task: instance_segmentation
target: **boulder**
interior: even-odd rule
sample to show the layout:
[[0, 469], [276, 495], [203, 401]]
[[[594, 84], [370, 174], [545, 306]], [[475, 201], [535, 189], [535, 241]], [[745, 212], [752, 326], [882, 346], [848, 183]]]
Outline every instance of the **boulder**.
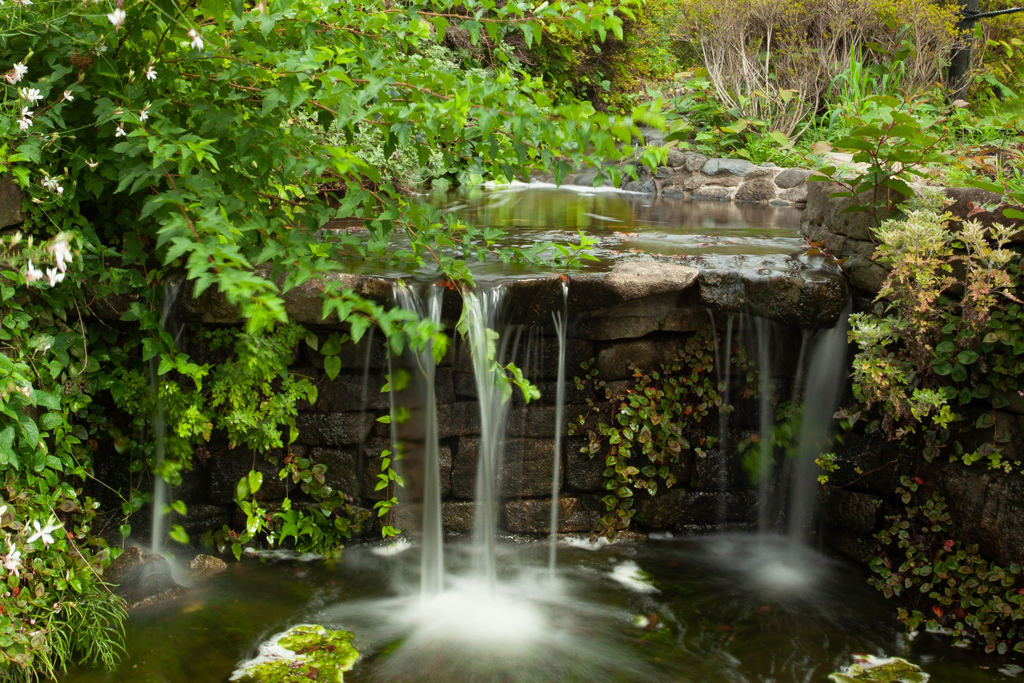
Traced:
[[667, 156], [666, 164], [672, 168], [682, 167], [686, 160], [684, 153], [676, 149], [670, 149]]
[[731, 201], [735, 189], [728, 187], [704, 185], [693, 191], [691, 196], [693, 200], [700, 201]]
[[770, 178], [764, 177], [750, 178], [749, 176], [738, 188], [735, 197], [735, 201], [739, 203], [766, 203], [776, 197], [776, 189], [775, 185]]
[[0, 229], [21, 224], [24, 220], [22, 209], [23, 195], [17, 185], [7, 176], [0, 176]]
[[285, 681], [322, 681], [326, 683], [343, 683], [343, 673], [352, 669], [359, 656], [353, 644], [354, 636], [351, 632], [330, 630], [320, 625], [300, 624], [274, 636], [261, 645], [255, 658], [244, 663], [232, 674], [230, 680], [242, 683], [281, 683]]
[[812, 172], [808, 170], [797, 168], [791, 168], [781, 171], [774, 179], [775, 185], [780, 189], [789, 189], [804, 185], [812, 174]]
[[190, 577], [195, 580], [208, 578], [221, 573], [227, 569], [227, 564], [219, 558], [204, 554], [200, 554], [195, 557], [188, 563], [187, 567], [190, 572]]
[[685, 151], [683, 154], [683, 160], [682, 167], [687, 171], [693, 173], [701, 170], [709, 160], [709, 157], [694, 151]]
[[745, 176], [758, 167], [747, 159], [711, 159], [707, 161], [701, 169], [704, 174], [711, 176], [722, 174], [723, 175]]
[[186, 589], [175, 582], [171, 576], [171, 569], [166, 559], [158, 555], [147, 553], [137, 546], [129, 546], [104, 570], [103, 577], [105, 582], [115, 585], [114, 592], [125, 600], [130, 608], [139, 608], [161, 601], [173, 599], [185, 593]]
[[[692, 172], [688, 171], [683, 171], [673, 175], [665, 181], [664, 186], [665, 188], [689, 191], [694, 190], [708, 183], [709, 177], [697, 171]], [[663, 190], [663, 197], [665, 195]]]
[[883, 658], [870, 655], [859, 655], [854, 655], [855, 661], [852, 665], [829, 675], [829, 680], [835, 683], [925, 683], [929, 680], [930, 675], [924, 672], [916, 665], [910, 663], [900, 657]]

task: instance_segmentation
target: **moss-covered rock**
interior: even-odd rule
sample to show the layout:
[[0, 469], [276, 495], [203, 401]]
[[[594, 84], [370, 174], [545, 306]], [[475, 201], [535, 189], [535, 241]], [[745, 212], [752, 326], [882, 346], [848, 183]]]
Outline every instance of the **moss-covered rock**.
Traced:
[[242, 665], [230, 679], [244, 683], [307, 683], [311, 681], [323, 681], [327, 683], [342, 683], [344, 672], [350, 670], [358, 659], [358, 653], [353, 644], [353, 633], [346, 631], [333, 631], [319, 625], [304, 624], [295, 626], [284, 632], [275, 636], [261, 646], [256, 657]]
[[868, 656], [858, 656], [854, 664], [840, 672], [832, 673], [829, 678], [836, 683], [926, 683], [931, 677], [917, 666], [897, 657], [887, 658]]

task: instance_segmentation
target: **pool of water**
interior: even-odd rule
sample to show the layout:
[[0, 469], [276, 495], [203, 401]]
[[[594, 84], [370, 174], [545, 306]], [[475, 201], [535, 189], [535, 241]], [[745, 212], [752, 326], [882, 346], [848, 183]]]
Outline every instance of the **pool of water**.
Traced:
[[[428, 204], [477, 228], [499, 228], [506, 233], [494, 241], [497, 245], [527, 250], [539, 242], [579, 242], [578, 230], [598, 241], [591, 251], [599, 260], [583, 263], [584, 269], [601, 270], [622, 258], [653, 257], [684, 264], [719, 269], [766, 273], [809, 269], [838, 272], [838, 266], [809, 246], [800, 234], [801, 211], [795, 208], [665, 199], [603, 187], [555, 186], [548, 183], [516, 183], [511, 185], [465, 188], [415, 197], [413, 201]], [[535, 266], [525, 266], [489, 258], [481, 262], [471, 261], [469, 266], [478, 280], [534, 275], [541, 271]], [[379, 262], [352, 263], [352, 271], [381, 274]], [[387, 271], [394, 276], [415, 274], [417, 269]], [[422, 274], [433, 275], [434, 269], [428, 265]], [[394, 247], [403, 248], [399, 238]]]
[[468, 545], [447, 545], [448, 579], [444, 593], [424, 598], [418, 590], [418, 548], [388, 555], [371, 546], [346, 548], [339, 560], [308, 562], [247, 560], [236, 564], [185, 598], [135, 612], [128, 623], [128, 656], [116, 673], [75, 670], [64, 683], [151, 681], [174, 683], [225, 683], [239, 664], [253, 656], [261, 642], [297, 623], [314, 623], [353, 631], [362, 657], [345, 681], [485, 682], [642, 681], [778, 683], [824, 681], [830, 672], [850, 663], [853, 653], [900, 655], [922, 666], [936, 683], [966, 683], [1015, 680], [1007, 660], [953, 648], [949, 639], [925, 634], [908, 640], [894, 618], [894, 608], [866, 584], [863, 570], [769, 536], [727, 535], [594, 546], [584, 541], [562, 542], [555, 577], [548, 572], [546, 544], [505, 539], [498, 547], [499, 584], [491, 587], [476, 580]]

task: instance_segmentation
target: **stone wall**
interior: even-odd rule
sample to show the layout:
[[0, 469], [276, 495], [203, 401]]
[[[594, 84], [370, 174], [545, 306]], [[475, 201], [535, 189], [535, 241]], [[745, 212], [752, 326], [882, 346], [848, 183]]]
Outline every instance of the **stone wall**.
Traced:
[[[640, 167], [637, 180], [625, 179], [622, 185], [623, 190], [660, 196], [665, 198], [707, 201], [734, 202], [740, 204], [765, 204], [784, 207], [789, 206], [801, 208], [806, 204], [811, 172], [797, 168], [781, 168], [771, 163], [758, 165], [743, 159], [724, 159], [710, 158], [695, 151], [669, 150], [666, 165], [658, 167], [653, 173], [645, 167]], [[583, 184], [590, 178], [580, 177], [576, 182]]]
[[24, 218], [22, 210], [23, 195], [17, 186], [7, 177], [0, 176], [0, 229], [17, 225], [23, 222]]
[[[946, 499], [952, 519], [950, 536], [967, 544], [978, 544], [981, 553], [1002, 564], [1024, 562], [1024, 478], [1019, 474], [989, 469], [984, 459], [970, 466], [949, 461], [948, 455], [927, 463], [921, 457], [902, 454], [898, 443], [886, 441], [882, 436], [847, 435], [837, 452], [840, 469], [830, 477], [830, 486], [822, 488], [823, 542], [854, 559], [866, 563], [874, 553], [875, 543], [871, 535], [885, 526], [884, 509], [899, 509], [900, 504], [895, 495], [901, 476], [920, 479], [917, 502], [921, 502], [936, 491]], [[996, 442], [1009, 463], [1024, 461], [1024, 401], [1017, 401], [1004, 410], [993, 410], [995, 426], [972, 433], [963, 445], [970, 449], [985, 442]]]
[[[863, 212], [843, 212], [853, 205], [870, 203], [870, 197], [833, 197], [829, 195], [844, 190], [838, 184], [824, 182], [808, 182], [806, 206], [802, 220], [802, 233], [810, 242], [821, 245], [821, 249], [837, 259], [844, 259], [843, 268], [854, 287], [871, 296], [876, 295], [888, 273], [887, 267], [872, 260], [876, 246], [871, 234], [872, 216]], [[974, 188], [944, 188], [943, 192], [953, 202], [947, 209], [953, 216], [962, 219], [972, 218], [981, 221], [983, 225], [990, 225], [997, 222], [1024, 228], [1024, 221], [1013, 221], [987, 211], [979, 211], [980, 207], [999, 203], [1001, 196], [991, 192]], [[1024, 231], [1014, 238], [1015, 244], [1024, 245]]]
[[[999, 562], [1024, 562], [1024, 477], [987, 469], [984, 460], [969, 466], [944, 460], [928, 463], [919, 457], [901, 457], [900, 446], [879, 436], [849, 435], [836, 451], [842, 466], [822, 492], [823, 542], [863, 563], [876, 553], [873, 536], [885, 523], [883, 510], [899, 508], [894, 493], [903, 475], [920, 478], [922, 495], [939, 492], [951, 507], [953, 537], [970, 544], [977, 543], [982, 553]], [[855, 199], [829, 197], [842, 188], [832, 183], [811, 182], [802, 223], [803, 236], [837, 259], [844, 259], [843, 268], [863, 305], [876, 296], [889, 271], [872, 259], [876, 247], [870, 232], [871, 216], [861, 212], [842, 213]], [[998, 442], [1009, 461], [1024, 460], [1024, 398], [1008, 396], [1008, 409], [990, 411], [995, 418], [995, 427], [960, 436], [965, 448], [972, 449], [985, 442]], [[954, 216], [965, 220], [969, 215], [987, 225], [997, 222], [1024, 227], [1024, 222], [1010, 220], [978, 208], [998, 203], [1000, 195], [973, 188], [944, 188], [944, 193], [953, 203], [947, 208]], [[1015, 237], [1016, 244], [1024, 244], [1024, 231]]]
[[[570, 278], [563, 453], [561, 460], [560, 531], [586, 533], [594, 530], [603, 511], [603, 460], [581, 453], [583, 438], [568, 436], [568, 424], [587, 414], [590, 392], [577, 389], [573, 380], [582, 362], [593, 358], [602, 379], [627, 386], [631, 364], [649, 370], [669, 361], [694, 333], [708, 330], [714, 317], [723, 326], [729, 309], [709, 304], [730, 300], [721, 293], [722, 283], [704, 283], [698, 270], [680, 265], [648, 261], [620, 264], [607, 273], [585, 273]], [[332, 381], [325, 376], [322, 356], [302, 343], [291, 371], [309, 377], [318, 385], [319, 397], [314, 405], [300, 405], [299, 436], [289, 452], [328, 465], [327, 482], [367, 510], [382, 495], [374, 490], [382, 450], [390, 445], [390, 427], [375, 420], [388, 412], [388, 395], [380, 393], [388, 363], [381, 337], [367, 337], [342, 353], [342, 372]], [[507, 456], [501, 472], [502, 528], [513, 533], [544, 533], [548, 531], [556, 417], [554, 401], [557, 372], [557, 341], [550, 326], [550, 312], [561, 305], [561, 278], [554, 288], [544, 279], [508, 284], [507, 316], [512, 324], [543, 324], [543, 335], [531, 340], [533, 354], [523, 368], [542, 391], [542, 400], [525, 405], [518, 394], [513, 397], [508, 424]], [[687, 457], [676, 469], [677, 486], [638, 501], [635, 528], [693, 532], [722, 524], [747, 526], [756, 520], [756, 494], [742, 476], [729, 475], [729, 487], [721, 489], [721, 470], [735, 471], [739, 464], [716, 449], [704, 458]], [[438, 367], [436, 379], [445, 525], [450, 532], [469, 532], [472, 526], [479, 438], [477, 394], [467, 347], [456, 343]], [[191, 534], [228, 521], [238, 514], [234, 501], [234, 486], [255, 461], [265, 481], [257, 497], [272, 508], [288, 494], [300, 506], [304, 497], [277, 477], [278, 468], [242, 448], [229, 449], [225, 439], [215, 436], [176, 495], [188, 503], [189, 513], [183, 524]], [[400, 431], [411, 452], [403, 462], [408, 501], [401, 505], [397, 525], [406, 530], [418, 529], [422, 424], [415, 391], [408, 391], [400, 398], [411, 406], [412, 418]], [[826, 280], [810, 289], [824, 293], [791, 302], [788, 317], [817, 326], [831, 326], [846, 302], [842, 281]], [[233, 315], [213, 299], [199, 299], [182, 310], [191, 318], [207, 324], [233, 322]], [[731, 419], [738, 440], [756, 429], [756, 413], [741, 409]], [[452, 293], [445, 298], [444, 318], [450, 326], [457, 319], [462, 299]], [[296, 294], [289, 303], [296, 314], [308, 305]], [[328, 323], [310, 327], [325, 335], [339, 326]], [[765, 304], [781, 314], [786, 307], [769, 297]], [[714, 414], [705, 421], [708, 430], [718, 430]], [[526, 348], [528, 331], [524, 331], [519, 347]], [[746, 291], [742, 280], [728, 285]], [[363, 283], [363, 291], [372, 292], [374, 286]]]

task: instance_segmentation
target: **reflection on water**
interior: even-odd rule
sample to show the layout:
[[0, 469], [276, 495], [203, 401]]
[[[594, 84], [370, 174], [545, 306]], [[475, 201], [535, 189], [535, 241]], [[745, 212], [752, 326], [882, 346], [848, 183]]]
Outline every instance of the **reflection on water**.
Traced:
[[[585, 265], [590, 269], [603, 269], [616, 260], [645, 254], [669, 257], [677, 262], [713, 268], [768, 272], [814, 269], [837, 270], [823, 256], [808, 254], [806, 241], [800, 236], [800, 210], [787, 207], [673, 200], [604, 188], [517, 183], [503, 186], [462, 188], [449, 192], [439, 191], [413, 199], [455, 215], [462, 221], [478, 228], [498, 228], [506, 232], [495, 244], [527, 250], [539, 242], [578, 242], [577, 230], [599, 240], [593, 252], [600, 261]], [[470, 267], [478, 279], [536, 275], [538, 268], [504, 263], [491, 259], [483, 263], [471, 262]], [[357, 272], [379, 272], [379, 264], [352, 264]], [[433, 269], [428, 267], [421, 275], [433, 275]]]
[[264, 639], [297, 623], [313, 622], [354, 631], [362, 657], [345, 681], [484, 682], [645, 681], [793, 683], [824, 680], [828, 673], [850, 662], [853, 653], [899, 655], [923, 666], [937, 683], [977, 683], [1014, 680], [997, 671], [1009, 661], [949, 647], [951, 640], [925, 634], [910, 642], [901, 634], [891, 606], [866, 585], [861, 570], [806, 550], [796, 553], [785, 539], [737, 535], [651, 541], [644, 545], [562, 544], [557, 578], [549, 578], [546, 543], [504, 543], [499, 545], [499, 583], [494, 590], [465, 578], [472, 561], [466, 548], [455, 545], [451, 554], [450, 579], [443, 592], [424, 601], [418, 590], [419, 549], [383, 556], [366, 547], [349, 548], [336, 562], [261, 564], [252, 560], [234, 565], [199, 592], [181, 600], [134, 613], [128, 627], [129, 656], [118, 672], [73, 671], [65, 683], [156, 681], [171, 683], [223, 683], [238, 663], [250, 657]]

